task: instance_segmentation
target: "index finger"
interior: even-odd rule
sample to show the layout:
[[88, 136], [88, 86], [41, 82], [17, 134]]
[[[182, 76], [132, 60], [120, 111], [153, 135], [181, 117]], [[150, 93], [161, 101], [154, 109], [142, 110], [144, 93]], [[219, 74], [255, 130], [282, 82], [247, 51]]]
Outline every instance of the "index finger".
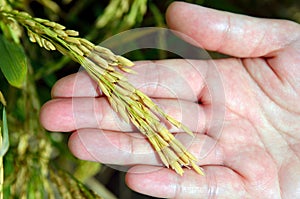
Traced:
[[[208, 66], [208, 61], [175, 59], [169, 59], [171, 60], [151, 61], [144, 61], [136, 62], [134, 69], [138, 74], [125, 74], [127, 77], [130, 83], [150, 97], [155, 98], [173, 98], [193, 101], [197, 101], [201, 92], [205, 86], [205, 78], [207, 74]], [[52, 90], [52, 95], [54, 98], [67, 97], [97, 97], [102, 96], [102, 93], [95, 82], [90, 78], [86, 72], [78, 72], [80, 73], [73, 74], [59, 80], [54, 86]]]
[[229, 55], [242, 58], [249, 57], [273, 56], [292, 43], [299, 37], [299, 25], [293, 22], [283, 20], [267, 19], [262, 19], [221, 11], [211, 9], [196, 5], [183, 2], [174, 2], [169, 7], [166, 13], [166, 19], [167, 23], [170, 28], [183, 34], [188, 40], [193, 39], [193, 44], [208, 50], [215, 51]]

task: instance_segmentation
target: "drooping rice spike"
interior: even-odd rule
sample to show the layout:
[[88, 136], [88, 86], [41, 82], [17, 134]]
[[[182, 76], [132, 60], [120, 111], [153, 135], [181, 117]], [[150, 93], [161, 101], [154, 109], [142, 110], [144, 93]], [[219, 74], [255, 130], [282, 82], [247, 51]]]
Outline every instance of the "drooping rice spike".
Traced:
[[165, 166], [174, 170], [180, 175], [183, 175], [184, 171], [182, 167], [192, 168], [199, 174], [204, 175], [203, 170], [196, 164], [197, 158], [191, 154], [181, 142], [176, 139], [168, 129], [165, 123], [166, 120], [175, 127], [181, 129], [190, 135], [194, 134], [189, 128], [166, 113], [145, 94], [130, 84], [120, 70], [126, 73], [136, 73], [133, 69], [134, 63], [127, 59], [119, 55], [115, 55], [111, 50], [100, 46], [96, 46], [88, 40], [78, 37], [79, 33], [74, 30], [68, 30], [60, 24], [39, 18], [33, 18], [28, 13], [13, 11], [1, 11], [0, 16], [8, 19], [12, 18], [25, 27], [27, 31], [30, 41], [38, 43], [38, 45], [48, 50], [57, 50], [82, 65], [93, 80], [97, 83], [103, 94], [107, 97], [112, 109], [116, 112], [127, 122], [131, 122], [148, 140], [158, 155]]

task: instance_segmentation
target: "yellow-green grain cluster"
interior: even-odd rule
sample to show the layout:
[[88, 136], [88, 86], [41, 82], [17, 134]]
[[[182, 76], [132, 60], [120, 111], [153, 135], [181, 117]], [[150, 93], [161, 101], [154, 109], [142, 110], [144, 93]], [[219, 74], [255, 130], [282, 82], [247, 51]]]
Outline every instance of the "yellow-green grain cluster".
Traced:
[[131, 122], [138, 128], [140, 132], [146, 136], [160, 157], [164, 165], [169, 168], [170, 167], [175, 170], [178, 174], [182, 175], [183, 171], [182, 166], [191, 167], [200, 174], [203, 174], [202, 170], [195, 164], [197, 160], [169, 131], [166, 126], [159, 117], [164, 118], [173, 125], [183, 130], [192, 136], [194, 135], [187, 127], [167, 114], [146, 95], [129, 83], [122, 73], [120, 73], [117, 69], [127, 72], [131, 72], [133, 71], [129, 68], [133, 66], [133, 63], [127, 59], [123, 57], [115, 55], [109, 50], [102, 47], [97, 46], [91, 54], [85, 60], [83, 65], [92, 78], [97, 82], [101, 90], [107, 97], [110, 104], [114, 111], [118, 113], [127, 123]]
[[16, 20], [27, 29], [28, 35], [31, 42], [36, 42], [42, 47], [48, 50], [57, 50], [70, 57], [75, 61], [81, 64], [92, 78], [96, 81], [102, 91], [106, 96], [113, 110], [118, 113], [125, 121], [133, 123], [148, 139], [166, 167], [174, 169], [178, 174], [182, 175], [183, 171], [182, 167], [193, 168], [198, 174], [203, 174], [202, 169], [196, 165], [197, 159], [170, 133], [165, 124], [160, 118], [163, 118], [176, 127], [182, 129], [193, 137], [193, 133], [184, 125], [168, 115], [152, 101], [149, 97], [133, 86], [128, 82], [122, 71], [128, 73], [134, 72], [131, 68], [134, 64], [129, 60], [121, 56], [116, 55], [108, 49], [95, 45], [87, 40], [77, 37], [79, 32], [72, 30], [66, 30], [64, 26], [44, 19], [34, 18], [26, 13], [14, 11], [8, 12], [1, 12], [0, 16], [12, 21]]

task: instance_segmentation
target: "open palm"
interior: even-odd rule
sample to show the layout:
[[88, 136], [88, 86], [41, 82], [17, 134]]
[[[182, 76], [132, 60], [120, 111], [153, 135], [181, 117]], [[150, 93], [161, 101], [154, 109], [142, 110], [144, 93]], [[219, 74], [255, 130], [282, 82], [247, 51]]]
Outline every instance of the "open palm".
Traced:
[[[148, 84], [141, 89], [158, 103], [170, 114], [189, 123], [196, 136], [188, 149], [199, 158], [198, 164], [204, 168], [206, 176], [200, 176], [193, 171], [186, 169], [182, 177], [171, 170], [164, 168], [148, 142], [142, 136], [136, 136], [136, 129], [118, 119], [101, 93], [97, 91], [96, 86], [84, 72], [63, 78], [53, 88], [53, 99], [44, 106], [41, 112], [41, 121], [45, 128], [54, 131], [74, 131], [69, 142], [70, 149], [79, 158], [89, 160], [100, 161], [104, 163], [122, 165], [133, 165], [127, 174], [127, 184], [136, 191], [157, 197], [176, 198], [300, 198], [300, 57], [300, 25], [291, 22], [276, 20], [258, 19], [209, 9], [184, 3], [173, 3], [167, 11], [167, 20], [170, 27], [191, 37], [203, 48], [232, 56], [232, 58], [213, 60], [219, 74], [216, 75], [208, 61], [191, 60], [187, 62], [183, 60], [165, 60], [154, 62], [136, 62], [136, 68], [140, 75], [129, 77], [136, 86]], [[219, 86], [217, 80], [220, 75], [222, 82], [221, 88], [225, 95], [224, 99], [214, 99], [210, 88]], [[190, 90], [177, 83], [174, 72], [186, 81]], [[219, 113], [225, 113], [220, 121], [211, 115]], [[175, 95], [159, 85], [168, 85], [168, 89], [175, 91]], [[180, 134], [176, 128], [170, 130]]]

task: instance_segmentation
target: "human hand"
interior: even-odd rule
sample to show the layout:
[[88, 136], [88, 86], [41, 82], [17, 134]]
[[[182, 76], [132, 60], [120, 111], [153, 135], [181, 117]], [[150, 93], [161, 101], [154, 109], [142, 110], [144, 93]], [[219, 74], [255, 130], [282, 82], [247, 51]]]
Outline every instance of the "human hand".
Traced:
[[[104, 97], [98, 92], [96, 86], [84, 72], [63, 78], [53, 88], [53, 100], [45, 104], [41, 112], [41, 121], [45, 128], [54, 131], [74, 131], [69, 141], [70, 150], [79, 158], [87, 160], [100, 161], [108, 164], [133, 165], [127, 174], [126, 180], [129, 187], [136, 191], [157, 197], [172, 198], [300, 198], [300, 69], [300, 26], [294, 23], [280, 20], [260, 19], [213, 10], [189, 4], [177, 2], [171, 5], [167, 13], [167, 21], [170, 27], [187, 35], [197, 41], [197, 45], [208, 50], [217, 51], [234, 57], [214, 61], [222, 80], [226, 100], [212, 103], [207, 83], [213, 84], [215, 76], [211, 73], [209, 64], [204, 61], [190, 61], [199, 68], [194, 68], [182, 60], [166, 60], [154, 62], [136, 62], [139, 76], [129, 77], [137, 85], [153, 81], [158, 84], [140, 89], [152, 97], [170, 114], [180, 119], [182, 114], [184, 121], [191, 121], [195, 137], [189, 149], [199, 160], [198, 164], [204, 169], [206, 176], [199, 176], [192, 170], [185, 169], [183, 177], [166, 168], [161, 168], [162, 164], [146, 140], [136, 135], [136, 129], [119, 120], [110, 108]], [[222, 133], [219, 137], [209, 128], [209, 124], [219, 123], [211, 115], [211, 106], [223, 107], [226, 112], [223, 123]], [[177, 79], [170, 75], [174, 71], [186, 80], [194, 93], [186, 92], [185, 88], [173, 83]], [[203, 157], [204, 143], [212, 143], [213, 148]], [[176, 92], [176, 96], [162, 88], [156, 85], [167, 85]], [[203, 77], [199, 75], [199, 71], [203, 74], [210, 74]], [[199, 99], [194, 99], [195, 94]]]

